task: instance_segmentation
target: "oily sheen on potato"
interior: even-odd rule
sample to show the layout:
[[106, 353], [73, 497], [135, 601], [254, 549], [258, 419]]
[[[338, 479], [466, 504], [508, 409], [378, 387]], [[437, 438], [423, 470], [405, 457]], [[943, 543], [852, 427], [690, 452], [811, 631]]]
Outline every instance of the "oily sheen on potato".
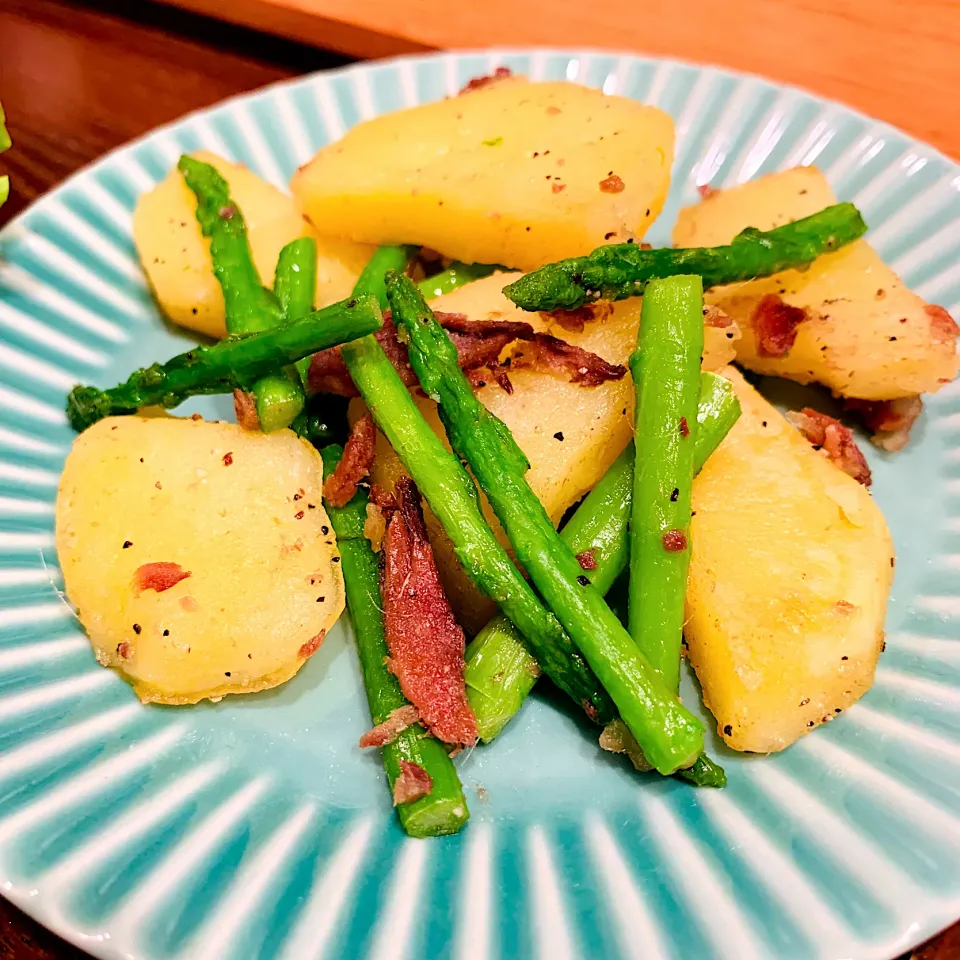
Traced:
[[893, 573], [893, 546], [884, 518], [867, 490], [825, 458], [732, 368], [722, 372], [733, 382], [743, 410], [738, 422], [705, 465], [693, 485], [692, 554], [688, 582], [685, 636], [706, 704], [716, 718], [720, 735], [733, 749], [763, 753], [781, 750], [805, 733], [845, 710], [871, 686], [882, 643], [886, 604]]
[[183, 704], [268, 689], [289, 680], [315, 651], [344, 608], [344, 589], [337, 548], [321, 503], [322, 461], [315, 449], [288, 430], [266, 435], [224, 423], [140, 416], [104, 419], [78, 437], [63, 470], [57, 503], [56, 543], [66, 589], [101, 664], [119, 669], [144, 702]]
[[354, 127], [338, 142], [325, 148], [293, 177], [292, 190], [318, 231], [367, 243], [412, 243], [425, 245], [459, 260], [531, 269], [560, 258], [583, 254], [604, 243], [641, 236], [661, 210], [669, 184], [674, 135], [672, 119], [660, 110], [568, 82], [529, 83], [523, 78], [506, 78], [452, 98], [378, 117]]
[[[947, 316], [910, 291], [864, 239], [834, 253], [822, 256], [805, 271], [787, 271], [765, 279], [708, 290], [706, 300], [719, 306], [737, 321], [743, 333], [737, 344], [737, 361], [751, 370], [807, 383], [816, 380], [842, 396], [871, 400], [897, 399], [937, 390], [957, 375], [956, 330]], [[708, 246], [727, 243], [747, 225], [766, 230], [812, 214], [837, 201], [828, 183], [815, 167], [799, 167], [709, 195], [701, 202], [681, 211], [672, 237], [676, 246]], [[807, 318], [797, 326], [795, 343], [784, 356], [763, 356], [751, 319], [765, 294], [780, 297], [784, 303], [807, 310]]]
[[[520, 368], [509, 374], [514, 390], [510, 395], [493, 382], [477, 389], [477, 397], [508, 426], [532, 465], [526, 478], [556, 525], [566, 510], [587, 493], [604, 474], [632, 437], [633, 388], [629, 375], [591, 388], [571, 383], [562, 375]], [[529, 322], [537, 331], [546, 332], [598, 354], [611, 363], [625, 364], [636, 344], [642, 301], [638, 298], [597, 306], [581, 331], [565, 327], [556, 316], [522, 312], [500, 292], [510, 276], [500, 273], [464, 286], [430, 303], [435, 310], [462, 313], [472, 320], [505, 320]], [[464, 573], [452, 545], [430, 512], [426, 519], [442, 579], [460, 621], [470, 633], [479, 629], [494, 612], [494, 603], [478, 593]], [[726, 327], [705, 326], [704, 369], [721, 368], [733, 359], [737, 328], [732, 324]], [[374, 480], [390, 487], [403, 468], [384, 438], [379, 435]], [[417, 401], [424, 416], [438, 434], [444, 437], [435, 402], [421, 396]], [[484, 497], [483, 508], [500, 540], [508, 546], [506, 537]], [[362, 404], [355, 402], [353, 415]]]
[[[226, 334], [223, 294], [213, 272], [208, 240], [203, 237], [195, 217], [196, 200], [175, 167], [161, 183], [138, 199], [133, 218], [134, 240], [143, 266], [162, 310], [172, 322], [217, 339]], [[231, 195], [244, 215], [253, 259], [264, 285], [272, 285], [278, 256], [283, 246], [300, 236], [314, 235], [290, 197], [243, 166], [234, 164], [204, 150], [192, 156], [216, 167], [229, 184]], [[314, 236], [318, 244], [317, 306], [325, 305], [347, 297], [373, 250], [366, 245]]]

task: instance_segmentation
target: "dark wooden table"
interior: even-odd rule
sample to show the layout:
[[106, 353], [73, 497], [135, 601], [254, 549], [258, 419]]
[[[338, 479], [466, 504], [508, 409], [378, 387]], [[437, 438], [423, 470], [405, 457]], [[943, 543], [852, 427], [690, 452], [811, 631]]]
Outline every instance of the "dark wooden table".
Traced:
[[[12, 196], [0, 213], [0, 225], [74, 171], [114, 147], [197, 108], [286, 77], [343, 64], [343, 57], [135, 0], [92, 0], [86, 4], [53, 0], [0, 0], [0, 92], [15, 146], [0, 159], [0, 169], [11, 174]], [[56, 938], [0, 897], [0, 960], [81, 960], [86, 955]], [[914, 960], [960, 960], [960, 924], [915, 953]]]

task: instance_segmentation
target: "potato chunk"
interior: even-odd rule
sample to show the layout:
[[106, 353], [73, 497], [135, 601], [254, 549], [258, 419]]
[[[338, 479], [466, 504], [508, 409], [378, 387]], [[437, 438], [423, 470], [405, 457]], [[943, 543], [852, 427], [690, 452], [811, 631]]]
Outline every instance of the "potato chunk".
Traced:
[[513, 77], [456, 97], [378, 117], [352, 128], [342, 140], [321, 150], [293, 179], [292, 190], [317, 230], [367, 243], [417, 243], [462, 260], [531, 269], [560, 258], [587, 253], [604, 242], [642, 235], [661, 209], [669, 186], [674, 134], [671, 117], [655, 108], [566, 82], [534, 84]]
[[685, 636], [706, 704], [716, 718], [721, 736], [733, 749], [763, 753], [781, 750], [805, 733], [850, 706], [871, 686], [881, 646], [887, 597], [892, 578], [893, 546], [884, 518], [868, 492], [819, 453], [732, 368], [722, 372], [734, 383], [743, 415], [697, 477], [693, 486], [692, 556], [688, 582]]
[[290, 679], [316, 649], [344, 608], [344, 590], [336, 545], [321, 503], [322, 463], [318, 452], [287, 430], [267, 436], [229, 424], [160, 417], [120, 417], [103, 420], [78, 437], [63, 469], [57, 504], [56, 541], [67, 593], [87, 631], [100, 663], [120, 670], [144, 702], [185, 704], [271, 688]]
[[[567, 381], [563, 376], [521, 368], [509, 374], [514, 389], [511, 395], [492, 382], [476, 391], [480, 400], [508, 425], [532, 465], [526, 477], [555, 524], [600, 479], [632, 437], [633, 390], [629, 373], [622, 379], [587, 388]], [[509, 277], [496, 273], [432, 301], [435, 310], [462, 313], [472, 320], [519, 320], [597, 354], [608, 361], [625, 365], [636, 344], [642, 302], [637, 298], [610, 305], [598, 305], [595, 320], [586, 322], [581, 333], [565, 328], [549, 314], [523, 313], [500, 292]], [[431, 513], [426, 520], [443, 582], [462, 624], [473, 633], [493, 614], [493, 604], [477, 592], [461, 568], [450, 542]], [[732, 361], [737, 328], [705, 326], [704, 369], [719, 368]], [[378, 450], [373, 479], [390, 488], [403, 467], [383, 437], [378, 434]], [[427, 421], [439, 435], [445, 436], [434, 402], [422, 397], [417, 401]], [[485, 511], [502, 542], [508, 541], [484, 498]]]
[[[956, 329], [945, 312], [934, 309], [909, 290], [864, 239], [820, 258], [806, 271], [789, 271], [752, 282], [715, 288], [707, 293], [706, 300], [719, 306], [737, 321], [743, 333], [737, 345], [737, 360], [751, 370], [804, 383], [818, 381], [840, 395], [868, 400], [894, 399], [937, 390], [957, 375]], [[682, 210], [672, 237], [677, 246], [708, 246], [727, 243], [746, 226], [767, 229], [810, 215], [837, 201], [826, 180], [815, 167], [800, 167], [715, 193], [703, 201]], [[808, 318], [799, 324], [795, 343], [784, 356], [762, 356], [751, 320], [761, 299], [768, 294], [779, 296], [786, 304], [806, 309]]]
[[[195, 217], [196, 200], [175, 168], [159, 185], [139, 198], [133, 217], [134, 240], [143, 265], [161, 308], [172, 322], [212, 337], [225, 336], [224, 297], [213, 273], [208, 240], [203, 238]], [[302, 235], [314, 235], [318, 243], [317, 305], [325, 305], [349, 296], [356, 280], [372, 252], [371, 246], [317, 237], [301, 216], [292, 198], [241, 165], [234, 164], [203, 150], [193, 156], [216, 167], [230, 185], [231, 194], [245, 217], [253, 259], [264, 284], [272, 286], [279, 251], [290, 241]]]

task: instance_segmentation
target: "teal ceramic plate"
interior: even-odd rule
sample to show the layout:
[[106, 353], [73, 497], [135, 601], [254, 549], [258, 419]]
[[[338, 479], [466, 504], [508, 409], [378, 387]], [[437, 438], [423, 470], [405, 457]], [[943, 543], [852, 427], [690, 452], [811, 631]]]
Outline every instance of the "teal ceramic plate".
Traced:
[[[602, 754], [570, 713], [535, 697], [495, 745], [460, 757], [473, 818], [461, 837], [429, 842], [407, 840], [394, 822], [377, 757], [355, 746], [369, 719], [347, 628], [338, 628], [295, 680], [275, 692], [190, 708], [143, 708], [121, 680], [99, 667], [61, 596], [52, 536], [57, 477], [72, 438], [62, 411], [65, 391], [76, 381], [115, 382], [140, 363], [173, 354], [186, 342], [160, 323], [130, 242], [134, 199], [164, 176], [181, 152], [203, 147], [240, 161], [279, 185], [317, 149], [363, 118], [455, 93], [468, 79], [503, 63], [536, 79], [565, 78], [660, 105], [675, 117], [678, 137], [674, 187], [652, 239], [663, 242], [679, 205], [695, 200], [697, 184], [731, 184], [798, 163], [818, 163], [840, 195], [862, 207], [878, 251], [926, 298], [960, 312], [960, 167], [900, 132], [809, 94], [717, 70], [630, 56], [523, 50], [433, 56], [358, 66], [270, 88], [186, 118], [106, 157], [41, 200], [0, 234], [0, 880], [5, 896], [98, 958], [429, 960], [613, 960], [619, 958], [693, 960], [888, 960], [960, 916], [960, 383], [931, 397], [907, 453], [889, 457], [868, 446], [875, 494], [893, 529], [899, 560], [888, 620], [889, 641], [870, 694], [844, 716], [771, 759], [738, 757], [713, 743], [731, 778], [725, 791], [697, 791], [679, 782], [639, 778]], [[227, 413], [211, 401], [199, 410]]]

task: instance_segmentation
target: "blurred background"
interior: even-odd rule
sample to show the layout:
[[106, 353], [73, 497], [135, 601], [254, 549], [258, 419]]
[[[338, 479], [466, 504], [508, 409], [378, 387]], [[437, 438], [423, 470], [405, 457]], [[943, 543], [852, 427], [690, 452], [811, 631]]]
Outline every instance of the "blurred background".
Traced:
[[[960, 0], [606, 0], [602, 5], [573, 0], [253, 0], [0, 0], [0, 91], [14, 145], [0, 160], [0, 169], [11, 176], [11, 199], [0, 211], [1, 226], [41, 194], [105, 152], [164, 123], [229, 96], [307, 72], [340, 66], [358, 59], [449, 48], [477, 48], [515, 44], [617, 49], [711, 63], [770, 77], [846, 103], [900, 127], [958, 160], [960, 154]], [[36, 926], [5, 901], [0, 900], [0, 960], [79, 960], [82, 954]], [[960, 926], [916, 953], [916, 960], [959, 960]]]
[[12, 198], [0, 212], [1, 224], [51, 186], [102, 153], [165, 122], [234, 94], [291, 76], [360, 59], [443, 48], [473, 48], [513, 44], [594, 47], [635, 51], [723, 65], [801, 86], [891, 122], [955, 157], [960, 157], [960, 0], [638, 0], [607, 0], [601, 5], [575, 0], [321, 0], [31, 0], [0, 0], [0, 92], [15, 145], [1, 162], [12, 181]]

